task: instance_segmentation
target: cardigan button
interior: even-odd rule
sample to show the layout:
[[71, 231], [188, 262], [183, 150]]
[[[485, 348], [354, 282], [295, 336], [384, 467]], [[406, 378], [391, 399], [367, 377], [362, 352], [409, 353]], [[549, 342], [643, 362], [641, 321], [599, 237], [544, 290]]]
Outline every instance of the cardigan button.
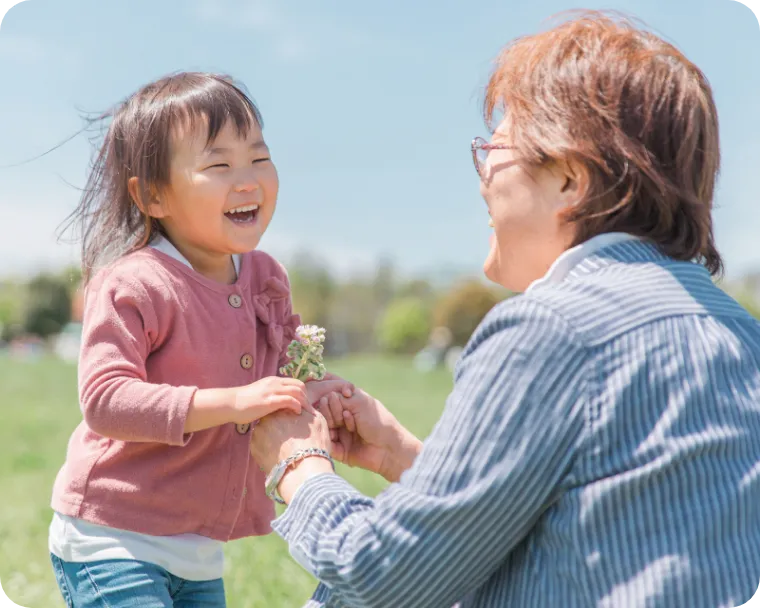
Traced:
[[247, 370], [251, 368], [253, 364], [253, 359], [252, 355], [248, 354], [244, 354], [241, 358], [240, 360], [240, 364], [242, 368]]
[[247, 424], [236, 424], [236, 429], [238, 433], [238, 434], [243, 435], [247, 433], [250, 428], [250, 423], [245, 423]]
[[234, 308], [240, 308], [242, 305], [242, 299], [240, 295], [236, 294], [232, 294], [228, 297], [228, 301], [230, 305]]

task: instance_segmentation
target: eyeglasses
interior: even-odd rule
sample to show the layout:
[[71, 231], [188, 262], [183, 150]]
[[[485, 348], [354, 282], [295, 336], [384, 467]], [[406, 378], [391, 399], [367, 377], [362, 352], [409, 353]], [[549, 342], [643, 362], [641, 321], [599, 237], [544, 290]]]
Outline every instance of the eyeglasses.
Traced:
[[471, 147], [472, 155], [474, 164], [479, 176], [483, 179], [483, 171], [489, 152], [492, 150], [515, 149], [515, 146], [500, 144], [496, 144], [488, 143], [483, 137], [477, 137], [472, 140]]

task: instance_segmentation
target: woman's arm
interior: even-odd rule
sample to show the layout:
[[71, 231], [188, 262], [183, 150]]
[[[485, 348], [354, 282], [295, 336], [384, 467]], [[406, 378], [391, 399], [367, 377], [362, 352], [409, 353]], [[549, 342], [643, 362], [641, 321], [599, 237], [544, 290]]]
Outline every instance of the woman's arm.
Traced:
[[587, 355], [560, 318], [523, 297], [499, 306], [488, 316], [468, 347], [457, 370], [455, 386], [442, 417], [410, 470], [375, 500], [364, 497], [337, 475], [315, 475], [299, 487], [284, 515], [274, 523], [274, 529], [288, 542], [291, 554], [348, 606], [449, 606], [489, 578], [562, 491], [584, 428], [584, 395], [583, 372]]

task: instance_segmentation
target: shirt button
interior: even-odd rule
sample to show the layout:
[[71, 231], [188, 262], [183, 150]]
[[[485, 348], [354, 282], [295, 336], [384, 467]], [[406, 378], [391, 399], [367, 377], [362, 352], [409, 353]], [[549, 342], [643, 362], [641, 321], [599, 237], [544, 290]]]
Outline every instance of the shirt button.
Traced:
[[243, 435], [247, 433], [250, 428], [250, 423], [245, 423], [247, 424], [236, 424], [236, 429], [238, 433], [238, 434]]
[[228, 297], [228, 301], [230, 305], [234, 308], [240, 308], [242, 304], [242, 299], [240, 295], [236, 294], [232, 294]]
[[247, 494], [247, 487], [245, 487], [242, 492], [243, 497], [245, 497]]
[[252, 355], [248, 354], [244, 354], [241, 358], [240, 360], [240, 364], [242, 368], [247, 370], [251, 368], [253, 364], [253, 359]]

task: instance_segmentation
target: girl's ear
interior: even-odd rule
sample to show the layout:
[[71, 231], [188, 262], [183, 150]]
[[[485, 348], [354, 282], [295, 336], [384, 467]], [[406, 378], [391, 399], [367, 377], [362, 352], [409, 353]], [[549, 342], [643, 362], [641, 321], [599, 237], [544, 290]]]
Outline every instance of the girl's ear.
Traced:
[[[157, 197], [154, 188], [150, 187], [147, 193], [140, 185], [139, 178], [135, 176], [128, 179], [128, 191], [134, 203], [143, 214], [149, 217], [159, 219], [165, 217], [166, 213], [163, 206]], [[148, 195], [146, 200], [145, 194]]]

